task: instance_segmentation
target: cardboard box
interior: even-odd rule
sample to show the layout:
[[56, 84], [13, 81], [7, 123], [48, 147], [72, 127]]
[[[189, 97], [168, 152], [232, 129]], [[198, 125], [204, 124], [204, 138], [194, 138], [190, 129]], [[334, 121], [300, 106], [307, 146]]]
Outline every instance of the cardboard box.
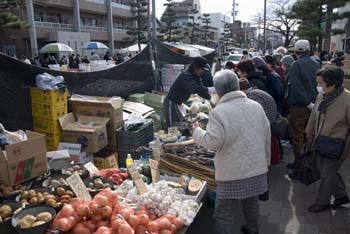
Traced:
[[106, 148], [95, 154], [94, 155], [94, 162], [95, 166], [101, 170], [101, 169], [114, 168], [118, 168], [118, 155], [112, 147], [106, 147]]
[[71, 105], [72, 103], [72, 108], [74, 116], [76, 117], [79, 115], [93, 116], [111, 118], [107, 125], [108, 144], [116, 149], [117, 145], [117, 140], [115, 134], [116, 129], [120, 128], [124, 124], [123, 119], [123, 104], [124, 100], [121, 98], [98, 97], [96, 96], [82, 96], [80, 95], [76, 97], [73, 96], [70, 100]]
[[46, 149], [45, 136], [41, 134], [35, 132], [27, 131], [26, 133], [29, 140], [6, 146], [4, 151], [0, 151], [0, 183], [2, 183], [11, 186], [36, 177], [46, 172], [47, 172], [48, 168], [46, 156]]
[[72, 113], [63, 116], [59, 119], [62, 130], [63, 136], [63, 140], [68, 143], [77, 143], [82, 145], [82, 151], [89, 153], [95, 153], [106, 146], [108, 145], [107, 137], [106, 124], [111, 119], [98, 117], [80, 115], [78, 121], [77, 123]]
[[92, 153], [82, 152], [81, 151], [81, 144], [77, 144], [71, 143], [60, 142], [58, 146], [58, 150], [67, 150], [69, 154], [71, 162], [72, 161], [77, 162], [83, 164], [94, 161], [93, 155]]

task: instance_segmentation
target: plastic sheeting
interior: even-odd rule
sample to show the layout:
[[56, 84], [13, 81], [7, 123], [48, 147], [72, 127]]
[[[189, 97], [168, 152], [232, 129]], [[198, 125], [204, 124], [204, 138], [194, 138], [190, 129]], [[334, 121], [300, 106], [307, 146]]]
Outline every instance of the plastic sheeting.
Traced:
[[[133, 93], [142, 93], [146, 91], [151, 91], [155, 86], [155, 80], [152, 65], [149, 45], [147, 47], [134, 57], [127, 61], [112, 68], [104, 70], [92, 72], [66, 72], [56, 71], [28, 64], [22, 62], [0, 53], [0, 121], [8, 130], [13, 131], [19, 129], [32, 129], [31, 101], [30, 94], [30, 87], [35, 85], [35, 79], [36, 75], [46, 72], [54, 76], [62, 75], [71, 94], [78, 94], [96, 96], [117, 96], [126, 97]], [[160, 42], [154, 41], [155, 61], [159, 69], [165, 64], [190, 64], [193, 58], [187, 57], [171, 51]], [[215, 53], [212, 53], [205, 56], [211, 64], [212, 63]]]

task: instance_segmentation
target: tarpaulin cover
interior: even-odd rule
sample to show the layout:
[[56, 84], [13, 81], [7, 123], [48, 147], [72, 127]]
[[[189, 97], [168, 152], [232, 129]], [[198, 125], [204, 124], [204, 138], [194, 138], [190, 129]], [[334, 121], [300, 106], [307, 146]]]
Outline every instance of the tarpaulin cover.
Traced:
[[[99, 96], [117, 96], [126, 97], [131, 94], [136, 93], [142, 93], [146, 91], [151, 91], [155, 86], [155, 79], [153, 73], [149, 46], [148, 46], [134, 57], [127, 61], [114, 67], [109, 69], [91, 72], [64, 72], [51, 70], [27, 64], [0, 53], [0, 123], [3, 123], [6, 129], [13, 131], [19, 129], [32, 129], [31, 101], [30, 94], [30, 87], [35, 85], [35, 79], [36, 75], [46, 72], [54, 76], [63, 76], [69, 91], [72, 94], [77, 94]], [[160, 42], [154, 40], [155, 56], [158, 69], [165, 64], [190, 64], [193, 58], [187, 57], [172, 51]], [[205, 56], [211, 64], [212, 63], [215, 53], [212, 53]]]

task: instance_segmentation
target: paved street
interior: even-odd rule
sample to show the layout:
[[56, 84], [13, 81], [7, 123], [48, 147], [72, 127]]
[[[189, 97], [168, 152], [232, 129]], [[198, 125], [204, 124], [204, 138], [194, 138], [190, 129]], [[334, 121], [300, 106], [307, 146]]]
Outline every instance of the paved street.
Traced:
[[[344, 207], [315, 214], [307, 212], [307, 207], [313, 203], [317, 189], [318, 183], [308, 186], [306, 186], [298, 182], [291, 181], [286, 175], [288, 172], [285, 166], [287, 163], [292, 161], [290, 148], [285, 148], [285, 156], [283, 162], [270, 168], [269, 183], [270, 181], [270, 200], [266, 202], [262, 202], [260, 206], [260, 214], [261, 218], [260, 225], [260, 234], [350, 234], [350, 204]], [[195, 221], [190, 228], [187, 233], [194, 234], [214, 233], [213, 221], [212, 217], [213, 208], [206, 204], [202, 209]], [[341, 172], [350, 192], [350, 162], [348, 159], [343, 166]]]

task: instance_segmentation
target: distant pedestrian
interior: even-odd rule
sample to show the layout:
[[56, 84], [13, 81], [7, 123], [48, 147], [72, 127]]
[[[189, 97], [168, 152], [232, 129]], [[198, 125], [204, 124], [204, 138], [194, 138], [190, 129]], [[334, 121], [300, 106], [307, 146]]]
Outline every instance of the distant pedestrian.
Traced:
[[100, 56], [97, 54], [93, 52], [91, 52], [90, 62], [91, 61], [96, 61], [100, 60]]
[[119, 64], [124, 62], [124, 59], [120, 53], [117, 53], [116, 56], [116, 64]]
[[78, 69], [79, 69], [79, 65], [81, 61], [80, 56], [80, 54], [76, 54], [78, 55], [75, 57], [75, 68]]
[[113, 60], [112, 59], [110, 55], [109, 51], [107, 51], [103, 58], [105, 61]]
[[214, 74], [219, 71], [222, 70], [223, 66], [222, 68], [222, 59], [220, 58], [218, 58], [216, 64], [215, 62]]
[[88, 58], [87, 59], [87, 55], [85, 55], [81, 62], [87, 64], [91, 63], [90, 62]]
[[27, 64], [31, 64], [30, 60], [29, 59], [28, 60], [26, 56], [22, 55], [21, 57], [21, 61]]
[[54, 55], [51, 54], [48, 59], [48, 64], [51, 65], [58, 64], [58, 63]]
[[60, 66], [65, 65], [67, 65], [67, 63], [68, 65], [67, 60], [65, 55], [63, 55], [60, 60], [59, 62]]
[[266, 84], [266, 78], [261, 71], [257, 71], [256, 68], [256, 67], [252, 59], [245, 59], [247, 60], [242, 60], [237, 66], [237, 70], [238, 68], [240, 78], [245, 78], [249, 81], [252, 86], [261, 90], [266, 91], [265, 82]]

